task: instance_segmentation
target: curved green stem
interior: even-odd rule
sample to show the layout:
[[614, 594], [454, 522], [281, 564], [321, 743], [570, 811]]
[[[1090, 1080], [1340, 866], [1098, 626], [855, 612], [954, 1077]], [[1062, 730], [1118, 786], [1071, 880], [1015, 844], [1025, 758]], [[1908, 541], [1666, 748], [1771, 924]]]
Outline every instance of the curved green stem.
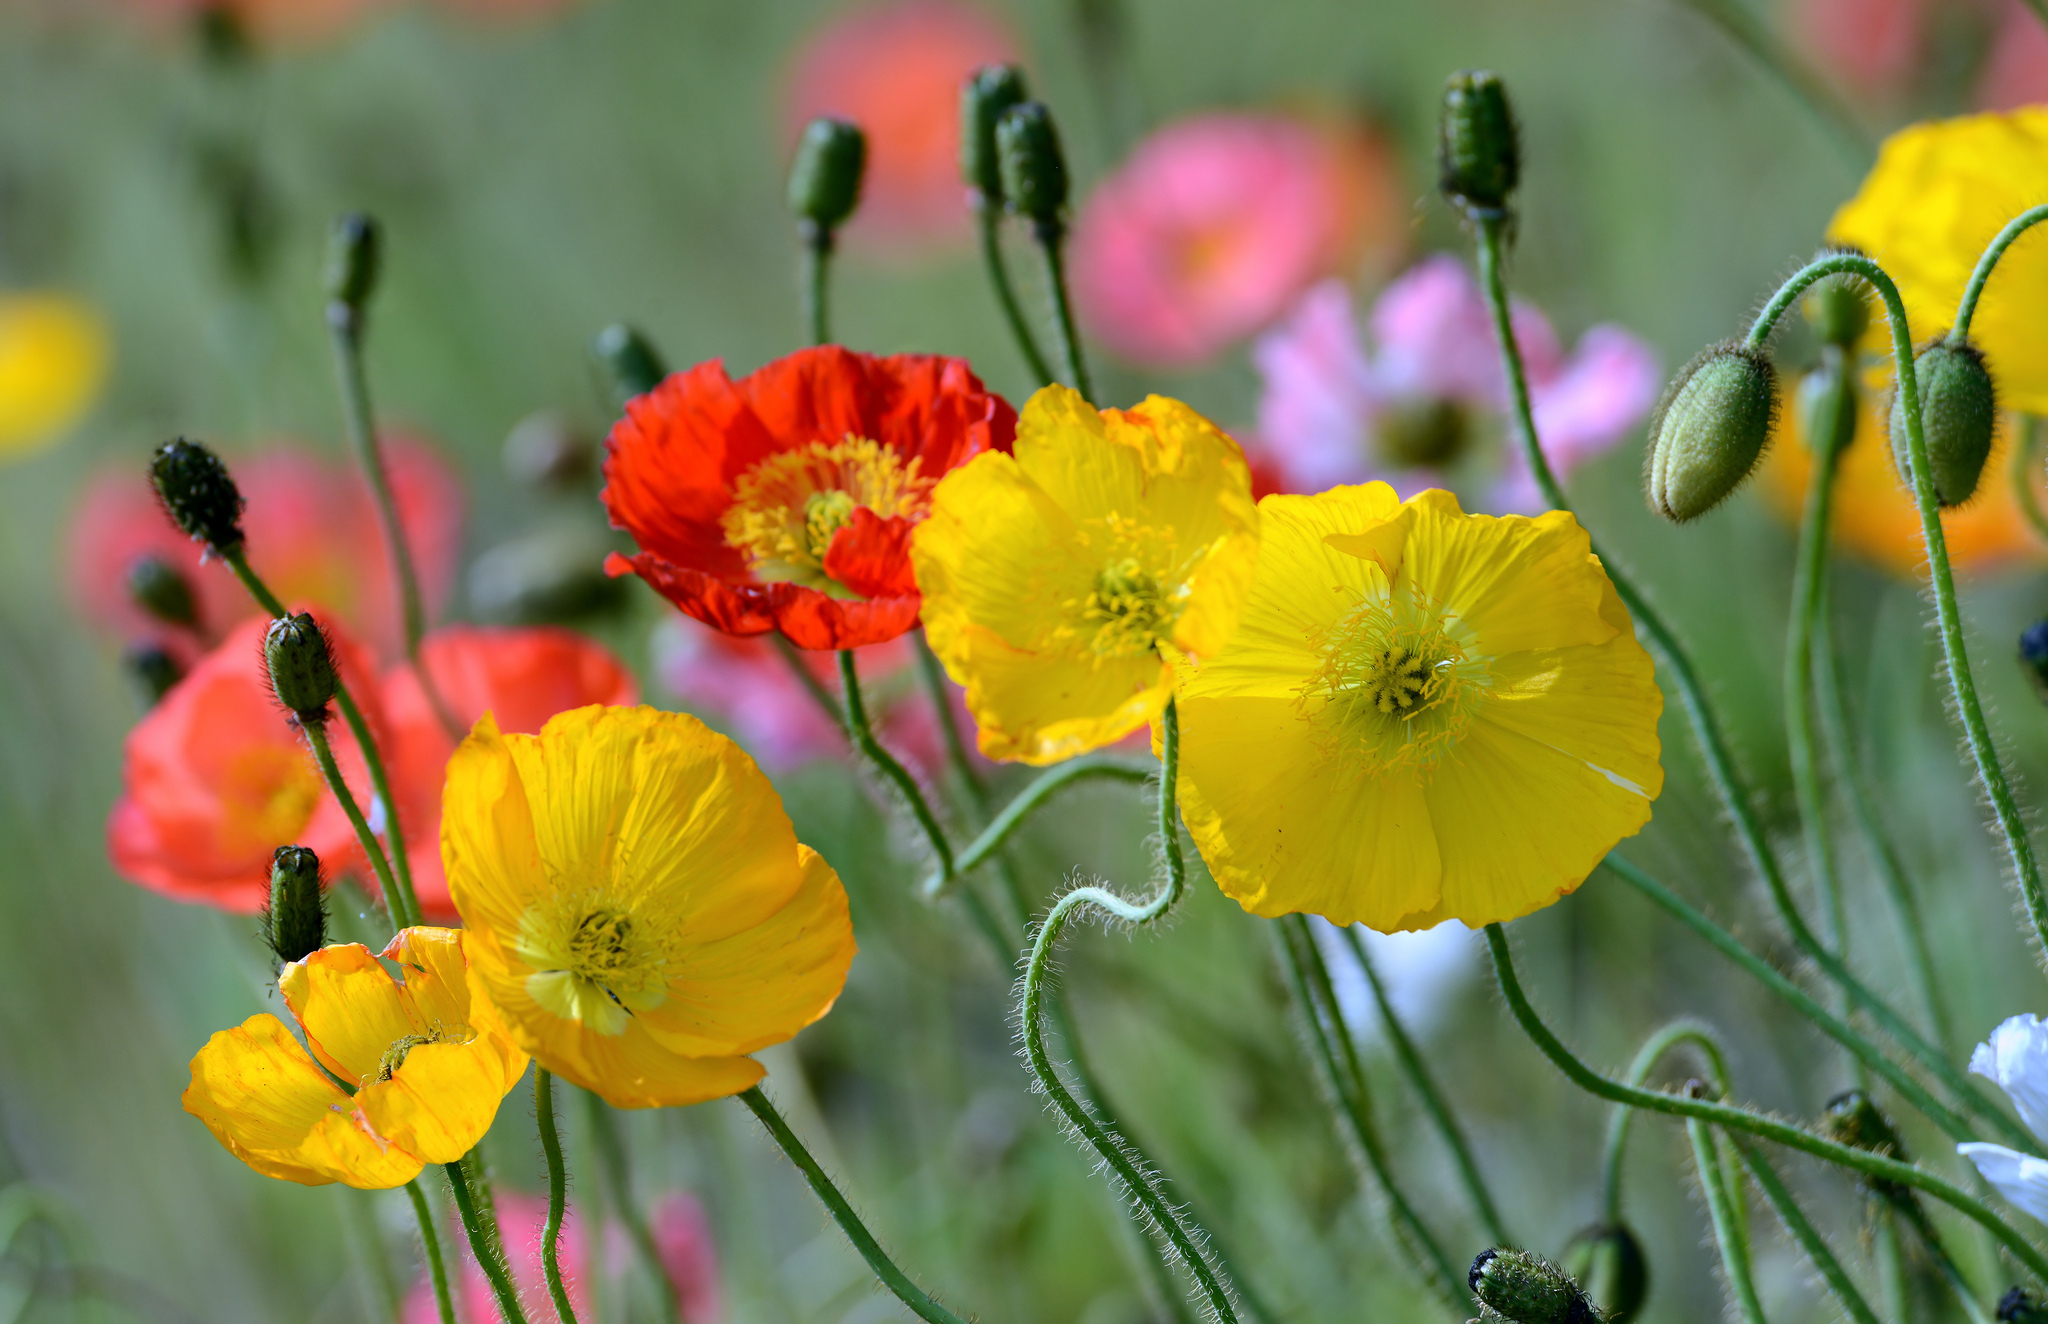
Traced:
[[755, 1115], [800, 1172], [878, 1279], [902, 1302], [928, 1324], [966, 1324], [959, 1317], [936, 1302], [920, 1288], [888, 1257], [842, 1194], [757, 1084], [738, 1096]]
[[[2048, 897], [2024, 819], [2006, 777], [1979, 700], [1968, 656], [1940, 512], [1928, 461], [1912, 340], [1904, 306], [1896, 285], [1877, 263], [1859, 254], [1837, 254], [1811, 262], [1787, 281], [1752, 327], [1749, 344], [1761, 345], [1792, 298], [1821, 277], [1839, 272], [1856, 274], [1876, 288], [1886, 305], [1892, 335], [1899, 400], [1897, 412], [1906, 422], [1908, 462], [1928, 559], [1939, 630], [1953, 694], [1980, 779], [1991, 801], [2036, 938], [2037, 957], [2048, 955]], [[1980, 261], [1979, 274], [1989, 269]], [[2048, 215], [2048, 207], [2033, 210]]]
[[2018, 415], [2011, 464], [2010, 479], [2016, 501], [2030, 526], [2038, 537], [2048, 541], [2048, 512], [2044, 512], [2036, 479], [2040, 457], [2043, 432], [2040, 417], [2030, 413]]
[[[2013, 243], [2029, 229], [2048, 218], [2048, 203], [2028, 209], [2012, 219], [1994, 238], [1980, 256], [1959, 302], [1953, 326], [1948, 337], [1952, 344], [1966, 340], [1982, 293], [1996, 266]], [[2030, 0], [2040, 14], [2043, 0]]]
[[1686, 1125], [1728, 1287], [1747, 1324], [1766, 1324], [1766, 1319], [1755, 1289], [1746, 1229], [1738, 1209], [1739, 1189], [1731, 1189], [1730, 1174], [1724, 1172], [1719, 1146], [1712, 1128], [1698, 1119], [1688, 1119]]
[[461, 1160], [442, 1165], [474, 1257], [486, 1276], [505, 1324], [528, 1324], [498, 1242], [495, 1220], [487, 1201], [478, 1199], [472, 1191]]
[[1893, 1181], [1922, 1190], [1982, 1226], [2039, 1280], [2048, 1283], [2048, 1258], [1970, 1193], [1919, 1167], [1877, 1153], [1852, 1148], [1746, 1107], [1625, 1085], [1604, 1076], [1578, 1059], [1547, 1027], [1529, 1003], [1516, 974], [1505, 934], [1497, 923], [1485, 928], [1502, 994], [1518, 1024], [1535, 1045], [1572, 1082], [1597, 1097], [1672, 1116], [1693, 1119], [1755, 1136], [1874, 1178]]
[[986, 787], [975, 769], [954, 708], [943, 667], [929, 645], [924, 631], [921, 627], [910, 634], [920, 679], [940, 729], [948, 764], [979, 817], [986, 818], [988, 805]]
[[954, 858], [951, 869], [934, 872], [925, 879], [921, 889], [927, 898], [943, 895], [955, 880], [978, 867], [999, 851], [1029, 816], [1054, 794], [1080, 781], [1106, 778], [1132, 783], [1148, 781], [1154, 770], [1144, 765], [1102, 756], [1084, 756], [1052, 767], [1027, 786], [990, 821], [988, 826]]
[[371, 829], [342, 775], [323, 727], [317, 723], [301, 727], [329, 790], [343, 810], [378, 880], [384, 901], [396, 929], [401, 930], [410, 926], [405, 903], [397, 889], [389, 862], [381, 844]]
[[440, 1324], [457, 1324], [438, 1232], [431, 1207], [416, 1178], [405, 1186], [418, 1223], [423, 1249], [429, 1270]]
[[[1840, 452], [1831, 444], [1824, 444], [1815, 459], [1808, 486], [1796, 560], [1783, 676], [1785, 720], [1793, 783], [1828, 948], [1846, 958], [1846, 924], [1818, 752], [1818, 731], [1811, 694], [1817, 621], [1825, 607], [1832, 499]], [[1853, 378], [1840, 350], [1830, 345], [1831, 363], [1820, 371], [1832, 372], [1838, 407], [1855, 409]], [[1821, 660], [1832, 668], [1832, 657]]]
[[1366, 977], [1397, 1060], [1453, 1158], [1468, 1197], [1489, 1241], [1498, 1246], [1512, 1243], [1453, 1109], [1438, 1087], [1414, 1041], [1400, 1021], [1355, 924], [1341, 929], [1355, 960]]
[[830, 231], [816, 229], [806, 235], [802, 247], [804, 255], [802, 281], [805, 328], [811, 344], [815, 346], [830, 343], [828, 295], [829, 291], [829, 265], [834, 246], [834, 237]]
[[880, 743], [873, 730], [865, 709], [853, 649], [842, 649], [838, 654], [848, 735], [856, 745], [904, 798], [925, 834], [943, 874], [950, 876], [955, 868], [953, 851], [935, 815], [913, 776]]
[[633, 1197], [629, 1166], [624, 1146], [609, 1105], [595, 1093], [585, 1092], [586, 1118], [604, 1175], [604, 1183], [616, 1214], [625, 1226], [636, 1253], [655, 1285], [655, 1294], [664, 1324], [680, 1324], [679, 1296], [646, 1217]]
[[1064, 267], [1064, 226], [1056, 222], [1034, 224], [1034, 235], [1043, 257], [1061, 352], [1073, 388], [1092, 405], [1095, 400], [1072, 311]]
[[[1638, 1088], [1665, 1054], [1681, 1044], [1689, 1044], [1700, 1050], [1708, 1064], [1711, 1082], [1720, 1096], [1728, 1093], [1728, 1077], [1724, 1053], [1710, 1029], [1701, 1023], [1687, 1019], [1668, 1024], [1651, 1035], [1636, 1054], [1623, 1078], [1626, 1085]], [[1621, 1172], [1635, 1108], [1619, 1103], [1611, 1115], [1604, 1145], [1602, 1190], [1603, 1196], [1603, 1223], [1610, 1227], [1621, 1226]]]
[[1913, 1228], [1939, 1273], [1973, 1324], [1992, 1324], [1987, 1313], [1918, 1201], [1908, 1195], [1891, 1201], [1891, 1210]]
[[1813, 116], [1828, 128], [1848, 163], [1860, 170], [1870, 160], [1874, 147], [1867, 132], [1824, 82], [1763, 24], [1735, 0], [1682, 0], [1689, 7], [1710, 21], [1776, 78]]
[[784, 661], [789, 670], [821, 712], [829, 718], [833, 726], [843, 731], [846, 727], [845, 714], [837, 699], [803, 660], [803, 653], [779, 631], [771, 631], [766, 637]]
[[566, 1174], [553, 1104], [553, 1073], [536, 1065], [534, 1080], [534, 1093], [538, 1131], [546, 1162], [549, 1190], [547, 1215], [543, 1233], [542, 1252], [544, 1275], [561, 1324], [577, 1324], [577, 1318], [570, 1301], [559, 1263], [559, 1240], [566, 1207]]
[[977, 189], [972, 200], [983, 263], [1009, 329], [1037, 386], [1049, 385], [1055, 378], [1024, 317], [1002, 253], [1000, 227], [1003, 217], [1002, 208], [989, 203]]
[[1856, 1324], [1878, 1324], [1877, 1318], [1832, 1251], [1801, 1210], [1790, 1192], [1755, 1144], [1738, 1136], [1731, 1139], [1743, 1162], [1786, 1228], [1806, 1253], [1837, 1300]]

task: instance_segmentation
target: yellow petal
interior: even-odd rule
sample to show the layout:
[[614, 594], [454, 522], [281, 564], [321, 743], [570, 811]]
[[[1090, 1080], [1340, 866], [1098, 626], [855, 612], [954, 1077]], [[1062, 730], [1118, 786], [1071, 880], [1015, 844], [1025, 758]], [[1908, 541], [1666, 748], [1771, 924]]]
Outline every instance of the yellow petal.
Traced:
[[1484, 651], [1495, 657], [1529, 649], [1600, 643], [1614, 636], [1614, 628], [1601, 614], [1607, 584], [1604, 573], [1589, 573], [1590, 539], [1569, 512], [1553, 511], [1537, 517], [1465, 515], [1449, 493], [1431, 489], [1404, 505], [1403, 516], [1411, 522], [1397, 590], [1414, 585], [1432, 600], [1446, 604], [1473, 629]]
[[550, 891], [549, 875], [540, 858], [532, 811], [509, 749], [491, 713], [485, 713], [451, 757], [445, 773], [441, 842], [444, 869], [452, 899], [476, 941], [493, 945], [501, 934], [516, 934], [526, 911]]
[[458, 1160], [485, 1136], [511, 1083], [505, 1080], [502, 1061], [489, 1047], [474, 1041], [467, 1043], [423, 1043], [409, 1049], [389, 1080], [374, 1081], [358, 1092], [354, 1103], [376, 1132], [425, 1162], [446, 1163]]
[[495, 1007], [486, 999], [473, 997], [465, 948], [474, 935], [464, 930], [417, 926], [396, 934], [381, 956], [400, 965], [403, 981], [402, 996], [413, 1006], [412, 1018], [432, 1030], [444, 1027], [466, 1027], [476, 1035], [471, 1046], [490, 1057], [498, 1078], [497, 1094], [508, 1092], [524, 1074], [529, 1059], [511, 1035]]
[[279, 978], [279, 989], [306, 1034], [308, 1043], [323, 1065], [344, 1081], [357, 1083], [376, 1079], [387, 1050], [394, 1044], [427, 1028], [383, 965], [360, 943], [327, 947], [287, 966]]
[[977, 745], [990, 758], [1044, 765], [1059, 762], [1118, 741], [1159, 716], [1171, 691], [1171, 669], [1155, 654], [1129, 659], [1087, 659], [1059, 653], [1035, 654], [1014, 648], [977, 625], [966, 630], [954, 654], [969, 676], [967, 704], [977, 723]]

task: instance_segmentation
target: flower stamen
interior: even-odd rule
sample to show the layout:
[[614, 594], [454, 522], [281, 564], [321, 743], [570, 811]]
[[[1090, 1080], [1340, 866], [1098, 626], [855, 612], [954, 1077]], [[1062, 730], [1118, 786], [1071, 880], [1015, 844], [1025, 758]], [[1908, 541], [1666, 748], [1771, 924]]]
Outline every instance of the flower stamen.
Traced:
[[838, 596], [856, 596], [825, 573], [824, 563], [835, 534], [852, 521], [855, 510], [867, 508], [880, 518], [921, 518], [927, 507], [932, 480], [918, 474], [897, 452], [871, 439], [849, 435], [835, 443], [818, 442], [765, 457], [738, 478], [721, 526], [728, 545], [747, 554], [750, 571], [763, 582], [793, 582]]

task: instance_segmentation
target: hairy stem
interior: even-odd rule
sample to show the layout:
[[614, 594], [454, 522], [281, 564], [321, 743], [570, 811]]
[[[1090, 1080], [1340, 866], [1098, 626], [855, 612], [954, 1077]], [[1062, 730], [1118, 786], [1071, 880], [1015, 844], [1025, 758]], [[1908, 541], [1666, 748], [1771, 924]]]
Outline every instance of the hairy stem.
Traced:
[[1712, 1128], [1698, 1119], [1688, 1119], [1686, 1125], [1728, 1287], [1747, 1324], [1767, 1324], [1753, 1281], [1749, 1244], [1737, 1207], [1740, 1189], [1731, 1189], [1730, 1174], [1724, 1172], [1719, 1146]]
[[[1961, 297], [1948, 339], [1954, 344], [1966, 340], [1982, 293], [1996, 266], [2014, 242], [2030, 228], [2048, 218], [2048, 203], [2028, 209], [2012, 219], [1994, 238], [1981, 255]], [[2029, 0], [2037, 13], [2043, 13], [2044, 0]]]
[[487, 1199], [479, 1199], [473, 1194], [462, 1160], [443, 1165], [449, 1187], [475, 1259], [484, 1272], [500, 1311], [506, 1324], [528, 1324], [498, 1242], [495, 1220]]
[[1056, 793], [1080, 781], [1107, 778], [1135, 784], [1149, 780], [1153, 770], [1141, 764], [1102, 756], [1084, 756], [1052, 767], [1032, 782], [991, 819], [988, 826], [954, 858], [952, 869], [936, 872], [925, 879], [921, 890], [929, 898], [941, 895], [960, 877], [977, 868], [1000, 850], [1026, 819]]
[[1024, 317], [1002, 252], [1000, 227], [1003, 217], [1001, 207], [991, 204], [977, 189], [972, 201], [980, 243], [982, 261], [1012, 337], [1016, 343], [1037, 386], [1049, 385], [1055, 378]]
[[819, 229], [805, 237], [803, 245], [802, 296], [805, 330], [813, 347], [830, 343], [829, 324], [829, 268], [835, 239], [830, 231]]
[[[1785, 723], [1795, 795], [1800, 812], [1809, 863], [1828, 947], [1846, 959], [1846, 922], [1828, 816], [1828, 802], [1819, 761], [1817, 724], [1812, 699], [1816, 621], [1825, 606], [1832, 498], [1840, 451], [1826, 443], [1815, 459], [1807, 491], [1796, 560], [1783, 676]], [[1837, 391], [1854, 391], [1840, 350], [1831, 346]], [[1822, 665], [1833, 667], [1832, 657], [1822, 659]]]
[[2033, 414], [2020, 414], [2017, 419], [2017, 434], [2013, 441], [2010, 479], [2016, 501], [2035, 534], [2042, 539], [2048, 539], [2048, 514], [2042, 507], [2037, 479], [2043, 432], [2040, 418]]
[[378, 839], [371, 830], [337, 764], [323, 726], [314, 722], [301, 727], [329, 790], [343, 810], [377, 877], [385, 904], [396, 929], [401, 930], [410, 926], [406, 901], [397, 890], [390, 864]]
[[559, 1240], [566, 1207], [566, 1174], [553, 1103], [553, 1073], [536, 1065], [534, 1080], [534, 1094], [538, 1132], [545, 1157], [548, 1179], [548, 1207], [542, 1242], [542, 1257], [545, 1278], [561, 1324], [577, 1324], [577, 1318], [570, 1301], [559, 1263]]
[[440, 1324], [457, 1324], [438, 1232], [430, 1204], [416, 1178], [405, 1186], [417, 1220], [424, 1254], [430, 1274]]
[[1092, 405], [1095, 400], [1071, 306], [1064, 264], [1064, 226], [1057, 222], [1034, 224], [1034, 235], [1042, 254], [1053, 307], [1055, 327], [1063, 360], [1073, 388]]
[[1804, 1214], [1790, 1192], [1755, 1143], [1739, 1137], [1733, 1137], [1733, 1143], [1744, 1164], [1789, 1232], [1805, 1252], [1837, 1300], [1856, 1324], [1878, 1324], [1877, 1318], [1828, 1245]]
[[[1699, 1050], [1708, 1064], [1710, 1081], [1721, 1096], [1728, 1092], [1728, 1077], [1723, 1050], [1707, 1026], [1692, 1020], [1679, 1020], [1661, 1028], [1647, 1039], [1632, 1061], [1623, 1079], [1629, 1087], [1640, 1087], [1664, 1055], [1680, 1045], [1690, 1045]], [[1627, 1141], [1636, 1109], [1626, 1104], [1618, 1104], [1610, 1117], [1604, 1148], [1603, 1171], [1603, 1222], [1610, 1227], [1621, 1225], [1621, 1176]]]
[[680, 1324], [678, 1293], [659, 1251], [648, 1220], [634, 1199], [627, 1154], [609, 1105], [595, 1093], [585, 1093], [586, 1115], [592, 1140], [604, 1172], [604, 1182], [614, 1210], [626, 1228], [636, 1254], [655, 1286], [657, 1302], [664, 1324]]
[[950, 876], [955, 868], [953, 851], [934, 813], [913, 776], [881, 744], [874, 732], [865, 709], [853, 649], [842, 649], [838, 654], [847, 729], [850, 739], [901, 794], [923, 831], [943, 874]]

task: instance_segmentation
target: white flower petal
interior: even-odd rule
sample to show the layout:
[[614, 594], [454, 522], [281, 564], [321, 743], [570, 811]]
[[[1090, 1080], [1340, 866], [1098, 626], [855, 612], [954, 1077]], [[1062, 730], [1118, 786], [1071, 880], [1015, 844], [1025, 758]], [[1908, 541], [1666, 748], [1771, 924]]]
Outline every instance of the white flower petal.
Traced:
[[2011, 1017], [1994, 1029], [1986, 1042], [1976, 1047], [1968, 1069], [1997, 1083], [2010, 1099], [2031, 1133], [2048, 1143], [2048, 1025], [2032, 1014]]
[[1975, 1142], [1957, 1145], [1957, 1153], [1971, 1161], [1985, 1179], [2010, 1203], [2039, 1220], [2048, 1222], [2048, 1162], [1995, 1144]]

